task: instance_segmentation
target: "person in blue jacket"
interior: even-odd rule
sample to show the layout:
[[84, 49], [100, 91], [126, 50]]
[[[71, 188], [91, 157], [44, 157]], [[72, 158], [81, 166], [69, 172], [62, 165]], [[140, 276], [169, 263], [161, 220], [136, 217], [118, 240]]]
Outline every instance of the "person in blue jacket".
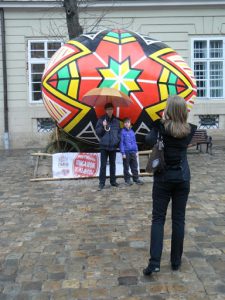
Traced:
[[138, 149], [136, 141], [135, 133], [134, 132], [131, 128], [131, 122], [129, 118], [125, 118], [124, 121], [124, 127], [121, 131], [120, 142], [120, 151], [122, 155], [123, 161], [123, 167], [125, 184], [127, 185], [131, 185], [133, 184], [131, 180], [130, 179], [131, 176], [129, 172], [130, 167], [131, 171], [133, 177], [133, 181], [137, 184], [144, 184], [142, 183], [144, 182], [139, 179], [138, 170], [138, 163], [137, 161]]
[[161, 135], [164, 145], [164, 153], [165, 167], [163, 171], [154, 174], [152, 194], [153, 203], [152, 214], [151, 239], [150, 246], [150, 258], [147, 266], [143, 271], [144, 275], [150, 275], [154, 272], [160, 272], [160, 264], [163, 246], [164, 227], [168, 205], [171, 199], [172, 217], [172, 225], [171, 246], [170, 261], [172, 270], [177, 271], [180, 267], [182, 262], [185, 222], [185, 216], [186, 206], [190, 189], [190, 171], [187, 158], [187, 148], [193, 136], [197, 126], [187, 123], [188, 113], [186, 102], [184, 99], [178, 96], [172, 96], [167, 99], [167, 103], [162, 120], [158, 120], [153, 123], [152, 129], [146, 137], [146, 143], [152, 148], [157, 141], [158, 133]]
[[105, 111], [105, 115], [99, 118], [95, 129], [97, 134], [99, 138], [100, 150], [100, 163], [99, 186], [99, 190], [102, 190], [104, 188], [106, 179], [106, 167], [108, 158], [109, 158], [110, 174], [110, 182], [111, 186], [117, 187], [120, 185], [116, 181], [116, 151], [120, 141], [120, 126], [119, 121], [113, 114], [114, 107], [112, 103], [106, 103], [104, 107]]

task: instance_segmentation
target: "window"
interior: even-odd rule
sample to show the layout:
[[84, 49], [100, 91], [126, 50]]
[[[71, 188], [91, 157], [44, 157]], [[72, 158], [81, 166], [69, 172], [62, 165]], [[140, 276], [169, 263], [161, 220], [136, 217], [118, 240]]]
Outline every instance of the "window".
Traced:
[[211, 129], [214, 128], [219, 128], [219, 115], [199, 115], [199, 128]]
[[225, 85], [224, 81], [225, 69], [225, 39], [221, 38], [215, 38], [207, 39], [203, 38], [201, 39], [193, 39], [192, 48], [192, 60], [193, 58], [192, 64], [197, 85], [198, 91], [198, 97], [203, 98], [221, 98], [225, 97]]
[[33, 40], [29, 40], [28, 43], [28, 58], [29, 80], [29, 90], [30, 102], [35, 103], [37, 103], [42, 102], [41, 87], [41, 80], [44, 69], [46, 65], [49, 60], [57, 50], [61, 47], [62, 43], [63, 42], [57, 41], [47, 41]]
[[50, 118], [37, 118], [37, 131], [40, 132], [51, 132], [55, 127], [56, 126], [54, 121]]

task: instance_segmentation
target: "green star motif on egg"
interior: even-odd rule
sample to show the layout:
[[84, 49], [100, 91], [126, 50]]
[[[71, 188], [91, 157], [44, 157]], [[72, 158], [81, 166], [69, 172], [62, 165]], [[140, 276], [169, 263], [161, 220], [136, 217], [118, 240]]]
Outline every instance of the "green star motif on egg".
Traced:
[[132, 92], [142, 91], [141, 90], [141, 89], [137, 82], [137, 80], [140, 75], [142, 71], [138, 69], [132, 68], [131, 68], [129, 59], [127, 59], [122, 62], [121, 63], [111, 58], [109, 60], [109, 66], [106, 68], [99, 68], [98, 70], [101, 74], [103, 78], [103, 79], [99, 87], [105, 87], [114, 88], [121, 91], [127, 95], [128, 95]]

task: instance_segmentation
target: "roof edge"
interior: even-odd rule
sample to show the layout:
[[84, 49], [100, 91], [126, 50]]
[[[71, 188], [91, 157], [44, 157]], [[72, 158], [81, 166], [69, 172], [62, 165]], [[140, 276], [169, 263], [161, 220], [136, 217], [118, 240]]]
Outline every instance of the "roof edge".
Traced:
[[[175, 7], [192, 6], [212, 6], [225, 5], [225, 0], [209, 1], [165, 1], [161, 2], [157, 1], [152, 2], [146, 1], [132, 1], [134, 0], [128, 1], [110, 1], [104, 0], [106, 1], [96, 1], [92, 4], [80, 4], [79, 7], [97, 8], [116, 7], [116, 8], [149, 7], [172, 7], [177, 6]], [[63, 7], [63, 2], [57, 1], [5, 1], [0, 3], [0, 7], [5, 8], [26, 8], [32, 7], [30, 8], [38, 7], [36, 8], [55, 7]]]
[[4, 2], [0, 2], [0, 7], [3, 8], [38, 8], [55, 7], [61, 7], [63, 6], [63, 2], [55, 1], [26, 1], [28, 2], [22, 1], [6, 1]]

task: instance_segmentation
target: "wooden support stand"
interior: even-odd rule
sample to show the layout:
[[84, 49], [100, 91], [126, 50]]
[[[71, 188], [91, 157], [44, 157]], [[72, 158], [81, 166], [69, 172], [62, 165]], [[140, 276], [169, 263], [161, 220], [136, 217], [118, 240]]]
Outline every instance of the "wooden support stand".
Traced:
[[[40, 152], [36, 152], [38, 153], [33, 153], [30, 155], [36, 157], [36, 161], [33, 174], [33, 178], [29, 180], [32, 182], [43, 181], [52, 181], [63, 180], [80, 179], [78, 180], [85, 179], [93, 179], [98, 178], [98, 176], [92, 177], [85, 177], [73, 178], [75, 177], [69, 178], [62, 178], [44, 177], [37, 177], [38, 169], [41, 156], [42, 157], [49, 157], [51, 158], [53, 154], [46, 153]], [[152, 150], [148, 150], [144, 151], [140, 151], [138, 152], [139, 156], [146, 156], [147, 154], [148, 158]], [[138, 174], [142, 177], [147, 176], [152, 176], [152, 174], [150, 173], [144, 172], [140, 172], [140, 174]], [[122, 176], [116, 176], [119, 177], [124, 177]]]

